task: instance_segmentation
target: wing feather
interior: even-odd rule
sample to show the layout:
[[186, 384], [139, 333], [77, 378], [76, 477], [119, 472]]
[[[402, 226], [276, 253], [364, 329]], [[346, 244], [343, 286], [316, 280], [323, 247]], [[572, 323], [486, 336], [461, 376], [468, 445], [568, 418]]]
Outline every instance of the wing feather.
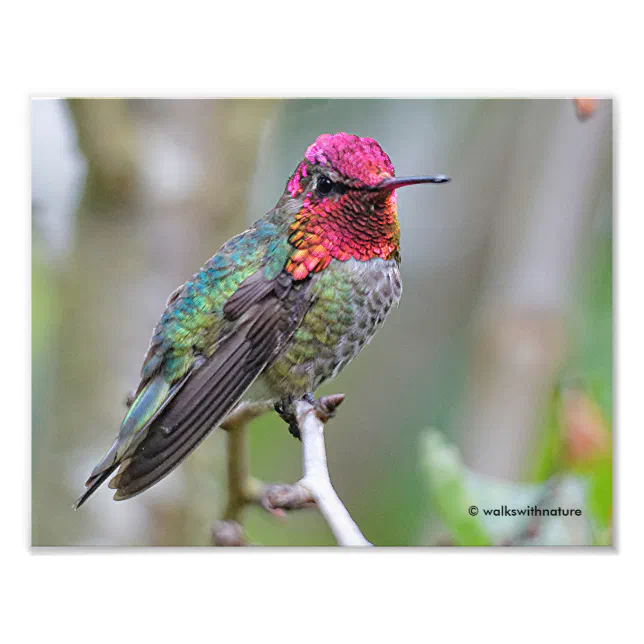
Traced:
[[232, 305], [224, 313], [236, 319], [236, 329], [219, 343], [215, 352], [191, 373], [181, 388], [149, 427], [146, 435], [131, 455], [126, 456], [120, 471], [108, 486], [117, 490], [114, 498], [118, 500], [130, 498], [153, 485], [177, 467], [233, 409], [247, 390], [296, 329], [309, 305], [308, 299], [310, 290], [305, 283], [291, 289], [292, 278], [271, 281], [271, 289], [261, 282], [266, 279], [256, 274], [248, 278], [252, 285], [242, 291], [238, 299], [234, 295], [229, 301]]

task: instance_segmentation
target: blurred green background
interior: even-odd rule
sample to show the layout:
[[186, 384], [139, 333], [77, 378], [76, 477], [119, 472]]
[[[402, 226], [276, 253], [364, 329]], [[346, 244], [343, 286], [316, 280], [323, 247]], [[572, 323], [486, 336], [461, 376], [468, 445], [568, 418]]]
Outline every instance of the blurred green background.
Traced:
[[[141, 361], [168, 294], [192, 275], [228, 239], [271, 209], [309, 144], [322, 132], [346, 131], [375, 138], [391, 158], [398, 174], [446, 173], [453, 181], [447, 186], [399, 191], [404, 289], [402, 303], [367, 350], [321, 393], [344, 392], [348, 398], [326, 431], [329, 466], [335, 488], [367, 538], [378, 545], [484, 544], [608, 544], [612, 543], [612, 102], [600, 100], [592, 117], [580, 120], [572, 100], [194, 100], [46, 99], [32, 102], [33, 332], [32, 545], [208, 545], [212, 523], [221, 516], [226, 501], [225, 436], [217, 431], [175, 472], [144, 495], [116, 504], [105, 487], [78, 513], [71, 509], [89, 472], [114, 439], [125, 411], [125, 395], [137, 385]], [[250, 431], [252, 473], [269, 482], [295, 482], [301, 475], [300, 446], [273, 413], [254, 422]], [[250, 542], [268, 545], [332, 545], [334, 540], [319, 513], [304, 509], [281, 521], [254, 507], [247, 512], [246, 529]], [[485, 507], [540, 505], [583, 508], [582, 519], [502, 520], [467, 515], [470, 502]]]

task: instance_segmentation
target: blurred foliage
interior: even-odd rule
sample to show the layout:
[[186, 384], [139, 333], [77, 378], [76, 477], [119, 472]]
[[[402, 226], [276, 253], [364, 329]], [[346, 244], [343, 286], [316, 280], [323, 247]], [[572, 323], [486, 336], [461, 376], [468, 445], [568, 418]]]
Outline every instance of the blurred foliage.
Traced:
[[554, 387], [546, 408], [544, 423], [538, 435], [539, 443], [531, 472], [526, 480], [544, 481], [557, 474], [574, 474], [587, 480], [586, 505], [590, 513], [595, 543], [610, 543], [609, 533], [612, 523], [612, 351], [612, 236], [606, 235], [598, 243], [594, 260], [584, 276], [579, 319], [580, 332], [569, 359]]
[[[60, 316], [59, 303], [55, 280], [37, 251], [37, 245], [32, 260], [32, 398], [32, 427], [41, 427], [47, 425], [47, 415], [50, 408], [52, 394], [51, 383], [55, 377], [56, 362], [55, 357], [56, 337]], [[46, 433], [34, 431], [32, 435], [32, 504], [34, 508], [46, 507], [46, 491], [52, 487], [45, 474], [48, 470], [46, 458], [53, 438]], [[46, 537], [46, 526], [35, 517], [32, 518], [33, 538], [36, 543]]]
[[[444, 529], [429, 545], [487, 546], [492, 545], [611, 545], [610, 532], [605, 528], [598, 530], [604, 508], [596, 505], [593, 494], [598, 488], [583, 476], [571, 470], [563, 472], [546, 481], [534, 483], [517, 483], [499, 480], [472, 472], [463, 463], [457, 448], [446, 441], [440, 431], [427, 429], [421, 438], [420, 457], [421, 467], [425, 474], [427, 489]], [[559, 507], [565, 510], [581, 510], [581, 517], [560, 516], [534, 516], [520, 513], [537, 509], [542, 512], [557, 511]], [[516, 514], [503, 514], [505, 509]]]
[[429, 492], [446, 527], [450, 538], [450, 545], [461, 545], [478, 546], [493, 545], [493, 541], [487, 532], [481, 518], [470, 513], [469, 509], [475, 507], [476, 496], [468, 489], [466, 478], [466, 470], [460, 458], [457, 448], [446, 443], [439, 432], [435, 430], [429, 430], [422, 436], [420, 454], [429, 485]]

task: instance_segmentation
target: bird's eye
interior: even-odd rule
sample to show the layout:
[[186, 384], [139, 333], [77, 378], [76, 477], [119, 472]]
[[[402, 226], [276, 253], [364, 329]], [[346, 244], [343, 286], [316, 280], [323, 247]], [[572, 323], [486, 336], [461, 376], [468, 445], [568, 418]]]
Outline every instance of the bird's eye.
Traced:
[[317, 182], [316, 187], [318, 193], [324, 196], [330, 194], [333, 189], [335, 184], [326, 176], [320, 176]]

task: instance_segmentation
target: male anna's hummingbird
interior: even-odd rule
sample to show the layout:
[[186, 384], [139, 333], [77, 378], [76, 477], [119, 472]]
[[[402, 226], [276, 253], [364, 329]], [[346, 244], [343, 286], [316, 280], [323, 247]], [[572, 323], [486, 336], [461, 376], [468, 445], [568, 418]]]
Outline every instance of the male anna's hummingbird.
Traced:
[[312, 396], [321, 383], [336, 376], [372, 338], [394, 304], [398, 304], [402, 292], [396, 189], [407, 185], [448, 182], [444, 175], [396, 178], [391, 160], [375, 140], [342, 133], [321, 135], [306, 151], [275, 207], [246, 231], [227, 241], [194, 277], [169, 296], [166, 309], [156, 327], [143, 366], [135, 398], [109, 451], [94, 469], [76, 506], [80, 506], [120, 465], [120, 471], [110, 482], [116, 500], [127, 499], [147, 489], [172, 471], [233, 410], [256, 379], [261, 379], [277, 404]]

